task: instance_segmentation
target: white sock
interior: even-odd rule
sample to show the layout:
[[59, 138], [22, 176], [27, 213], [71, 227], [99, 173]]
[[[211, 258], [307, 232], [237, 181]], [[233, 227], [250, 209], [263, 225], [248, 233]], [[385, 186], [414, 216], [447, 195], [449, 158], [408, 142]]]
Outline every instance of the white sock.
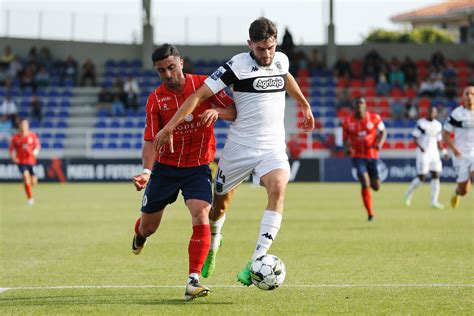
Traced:
[[417, 177], [415, 177], [411, 182], [407, 191], [406, 196], [411, 199], [412, 195], [415, 190], [421, 183], [420, 179]]
[[191, 273], [188, 278], [188, 283], [193, 279], [195, 279], [199, 281], [199, 275], [196, 273]]
[[252, 260], [253, 260], [265, 254], [266, 254], [272, 243], [275, 239], [280, 228], [281, 223], [282, 219], [282, 215], [275, 211], [265, 210], [262, 220], [261, 220], [259, 236], [257, 242], [256, 248], [252, 256]]
[[439, 195], [440, 191], [440, 179], [438, 178], [436, 179], [431, 179], [431, 203], [434, 204], [438, 202]]
[[221, 238], [221, 231], [226, 218], [226, 217], [225, 213], [223, 216], [216, 221], [212, 221], [212, 220], [209, 221], [210, 225], [211, 233], [211, 240], [210, 249], [217, 249], [219, 246]]

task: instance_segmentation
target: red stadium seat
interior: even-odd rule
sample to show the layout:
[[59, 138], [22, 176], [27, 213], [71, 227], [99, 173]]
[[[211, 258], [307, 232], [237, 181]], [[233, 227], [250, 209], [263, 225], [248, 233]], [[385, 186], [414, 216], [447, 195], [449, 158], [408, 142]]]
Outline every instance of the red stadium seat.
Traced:
[[390, 105], [388, 100], [384, 98], [385, 99], [381, 99], [378, 105], [381, 109], [382, 110], [388, 110], [390, 107]]
[[382, 110], [384, 111], [380, 111], [380, 113], [379, 113], [382, 119], [387, 119], [391, 118], [391, 114], [390, 111], [388, 111]]
[[350, 83], [351, 87], [356, 88], [361, 88], [362, 86], [362, 81], [358, 79], [352, 79]]
[[337, 87], [340, 88], [344, 88], [348, 86], [348, 80], [343, 78], [338, 78], [337, 81]]
[[370, 88], [366, 88], [365, 91], [365, 97], [375, 97], [376, 95], [376, 90], [372, 88], [368, 87]]
[[314, 150], [318, 149], [322, 149], [326, 147], [325, 146], [322, 142], [318, 140], [314, 140], [312, 144], [312, 149]]
[[391, 97], [403, 97], [404, 95], [404, 91], [402, 89], [398, 88], [394, 87], [396, 88], [392, 88], [390, 92]]
[[364, 84], [364, 85], [366, 88], [368, 87], [372, 87], [373, 89], [376, 85], [376, 83], [374, 79], [372, 78], [367, 78], [369, 79], [365, 79]]
[[407, 88], [406, 92], [406, 96], [410, 98], [413, 98], [417, 96], [417, 91], [413, 88]]
[[385, 149], [391, 149], [392, 146], [391, 145], [387, 140], [383, 145], [382, 148]]
[[308, 78], [309, 76], [310, 75], [308, 70], [306, 69], [299, 69], [297, 73], [297, 77], [302, 78]]
[[418, 102], [418, 106], [420, 109], [421, 110], [427, 110], [431, 104], [431, 102], [429, 98], [423, 97], [424, 98], [420, 98]]
[[362, 96], [362, 94], [360, 90], [356, 89], [352, 89], [351, 93], [351, 97], [353, 98], [357, 98]]
[[393, 148], [397, 150], [402, 150], [406, 149], [406, 147], [404, 141], [396, 141], [394, 144]]
[[413, 142], [409, 142], [408, 144], [408, 148], [411, 149], [416, 149], [417, 147], [416, 143], [412, 141]]

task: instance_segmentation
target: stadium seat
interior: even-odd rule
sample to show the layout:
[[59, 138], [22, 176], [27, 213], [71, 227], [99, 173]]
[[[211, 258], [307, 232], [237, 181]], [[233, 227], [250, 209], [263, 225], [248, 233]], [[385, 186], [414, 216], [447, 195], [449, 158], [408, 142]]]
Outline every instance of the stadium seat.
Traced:
[[134, 148], [137, 149], [141, 149], [142, 147], [142, 142], [137, 142], [134, 144]]
[[113, 142], [109, 142], [107, 145], [107, 149], [117, 149], [118, 147], [117, 143]]
[[50, 146], [49, 142], [45, 141], [42, 141], [41, 144], [41, 149], [49, 149], [50, 147]]
[[404, 150], [406, 148], [405, 143], [404, 141], [395, 141], [393, 147], [393, 149], [400, 150]]
[[120, 128], [121, 126], [120, 122], [118, 120], [114, 120], [110, 123], [110, 127], [113, 128]]
[[56, 149], [64, 149], [64, 146], [62, 142], [54, 142], [53, 144], [53, 148]]
[[121, 149], [131, 149], [131, 147], [132, 147], [130, 142], [122, 142], [120, 146]]
[[94, 139], [105, 139], [106, 136], [105, 133], [94, 133], [93, 136]]
[[57, 128], [67, 128], [68, 126], [67, 122], [64, 120], [59, 120], [58, 122], [57, 120], [56, 127]]
[[101, 142], [97, 142], [93, 144], [92, 147], [94, 149], [103, 149], [104, 147], [103, 143]]
[[54, 137], [57, 139], [64, 139], [66, 138], [66, 134], [62, 132], [59, 132], [55, 133]]

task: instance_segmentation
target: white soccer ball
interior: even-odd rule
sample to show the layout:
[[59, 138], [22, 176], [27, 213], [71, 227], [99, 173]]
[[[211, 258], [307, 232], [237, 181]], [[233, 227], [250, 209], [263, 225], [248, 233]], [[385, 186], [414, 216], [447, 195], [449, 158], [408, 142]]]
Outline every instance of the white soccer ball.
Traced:
[[266, 254], [255, 259], [252, 264], [250, 269], [251, 275], [251, 280], [254, 285], [260, 289], [265, 290], [273, 290], [282, 285], [286, 275], [286, 270], [283, 261], [274, 255]]

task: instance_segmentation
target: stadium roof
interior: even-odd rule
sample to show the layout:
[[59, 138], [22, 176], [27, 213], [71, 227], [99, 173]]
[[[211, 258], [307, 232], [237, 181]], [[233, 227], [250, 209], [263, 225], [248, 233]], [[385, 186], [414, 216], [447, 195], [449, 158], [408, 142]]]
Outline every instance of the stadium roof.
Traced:
[[401, 14], [391, 17], [391, 22], [409, 22], [413, 23], [420, 22], [438, 22], [450, 20], [463, 20], [470, 16], [474, 15], [474, 0], [457, 0], [455, 1], [448, 1], [438, 4]]

